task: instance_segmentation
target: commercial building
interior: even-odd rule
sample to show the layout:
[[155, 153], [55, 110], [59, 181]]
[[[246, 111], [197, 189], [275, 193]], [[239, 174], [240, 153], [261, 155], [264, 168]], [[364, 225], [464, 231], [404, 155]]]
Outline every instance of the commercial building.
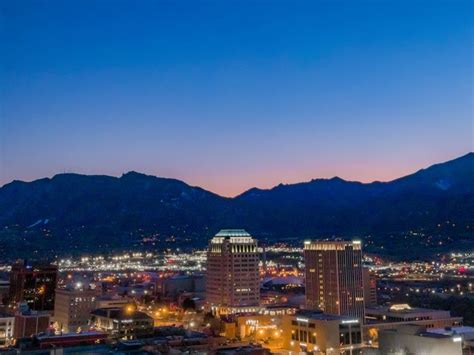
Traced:
[[54, 319], [57, 329], [67, 333], [87, 329], [90, 316], [90, 312], [96, 308], [96, 303], [97, 291], [91, 289], [85, 288], [81, 283], [72, 287], [56, 290], [55, 300]]
[[23, 263], [17, 263], [13, 265], [10, 275], [10, 288], [9, 299], [11, 304], [15, 305], [20, 302], [26, 302], [31, 310], [44, 311], [52, 311], [54, 308], [54, 299], [57, 282], [57, 266], [51, 265], [30, 265], [25, 262]]
[[454, 326], [456, 327], [435, 328], [431, 328], [426, 330], [426, 332], [431, 333], [445, 335], [449, 336], [454, 337], [459, 340], [459, 336], [462, 340], [463, 355], [474, 355], [474, 327], [466, 326]]
[[129, 300], [126, 298], [118, 295], [112, 294], [108, 294], [106, 295], [101, 295], [96, 297], [95, 306], [95, 308], [122, 308], [129, 304]]
[[362, 344], [362, 340], [361, 325], [359, 319], [355, 317], [332, 315], [317, 311], [299, 311], [295, 315], [286, 317], [283, 327], [283, 335], [285, 336], [284, 347], [292, 352], [320, 352], [328, 355], [331, 354], [361, 354]]
[[103, 308], [97, 309], [91, 312], [90, 324], [95, 329], [108, 333], [112, 338], [121, 339], [134, 339], [149, 336], [153, 334], [154, 324], [153, 318], [142, 312], [127, 307], [125, 308]]
[[50, 327], [50, 313], [46, 311], [39, 311], [29, 310], [26, 304], [22, 304], [19, 309], [15, 315], [14, 328], [14, 337], [15, 339], [27, 337], [30, 337], [39, 333], [44, 332]]
[[338, 315], [345, 315], [356, 317], [362, 321], [364, 318], [364, 294], [363, 277], [362, 254], [360, 241], [305, 241], [304, 246], [305, 273], [306, 287], [306, 308], [314, 310], [321, 310], [326, 313]]
[[363, 275], [364, 295], [364, 299], [365, 307], [373, 307], [377, 306], [377, 284], [376, 277], [375, 273], [371, 271], [368, 267], [363, 267]]
[[257, 247], [257, 241], [248, 233], [244, 230], [235, 229], [237, 230], [222, 230], [209, 242], [206, 279], [206, 299], [212, 310], [217, 313], [236, 313], [244, 311], [255, 311], [259, 304], [260, 293], [259, 270], [259, 253]]
[[14, 327], [15, 319], [13, 315], [5, 313], [0, 312], [0, 348], [11, 345], [12, 342], [14, 338]]
[[409, 324], [418, 326], [424, 329], [453, 327], [462, 325], [463, 317], [452, 317], [449, 311], [410, 307], [408, 304], [395, 304], [391, 306], [380, 306], [366, 309], [366, 318], [364, 328], [364, 332], [366, 339], [372, 343], [377, 343], [378, 334], [381, 330], [396, 329]]
[[205, 279], [204, 275], [200, 274], [194, 274], [190, 275], [176, 275], [169, 277], [159, 279], [156, 284], [157, 294], [164, 299], [175, 300], [183, 293], [191, 293], [197, 297], [204, 297], [205, 293]]
[[285, 318], [290, 315], [294, 315], [296, 310], [294, 307], [286, 306], [273, 306], [262, 307], [258, 313], [249, 313], [228, 315], [222, 318], [224, 325], [224, 334], [227, 339], [237, 338], [243, 341], [257, 341], [264, 342], [268, 347], [274, 349], [283, 347], [282, 343], [284, 338], [283, 333], [283, 322]]
[[405, 325], [395, 329], [382, 330], [379, 334], [379, 352], [384, 355], [397, 354], [419, 354], [442, 355], [462, 355], [462, 338], [458, 336], [430, 333], [426, 332], [423, 328], [415, 325]]

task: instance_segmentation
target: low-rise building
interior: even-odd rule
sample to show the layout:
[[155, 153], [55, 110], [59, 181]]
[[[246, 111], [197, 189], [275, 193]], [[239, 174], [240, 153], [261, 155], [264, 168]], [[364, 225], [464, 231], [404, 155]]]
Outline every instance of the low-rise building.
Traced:
[[454, 355], [462, 355], [462, 338], [459, 336], [455, 336], [440, 334], [426, 332], [425, 328], [414, 325], [404, 325], [394, 329], [387, 329], [379, 332], [379, 352], [384, 355], [407, 354]]
[[14, 329], [14, 338], [18, 339], [19, 338], [30, 337], [39, 333], [44, 332], [50, 327], [50, 316], [49, 312], [34, 311], [27, 309], [29, 310], [20, 311], [15, 314]]
[[283, 324], [284, 348], [294, 352], [320, 352], [326, 354], [360, 354], [362, 346], [361, 324], [358, 318], [345, 316], [333, 315], [317, 311], [299, 311], [295, 315], [286, 317]]
[[14, 336], [14, 328], [15, 318], [13, 315], [5, 313], [0, 312], [0, 348], [2, 347], [9, 346], [13, 342]]
[[455, 337], [462, 338], [462, 343], [463, 355], [474, 355], [474, 327], [466, 326], [458, 326], [456, 327], [434, 328], [427, 329], [428, 333], [440, 334]]
[[442, 328], [462, 325], [463, 317], [452, 317], [449, 311], [410, 307], [408, 304], [395, 304], [391, 306], [382, 306], [371, 308], [367, 308], [365, 312], [366, 315], [364, 327], [364, 336], [369, 343], [376, 344], [379, 330], [395, 329], [401, 326], [409, 324], [414, 324], [422, 327], [426, 329], [435, 328]]
[[204, 275], [200, 274], [194, 274], [192, 275], [176, 275], [169, 277], [165, 278], [161, 278], [157, 280], [156, 293], [160, 296], [165, 299], [175, 300], [183, 293], [190, 293], [197, 297], [205, 297], [205, 280]]
[[126, 298], [118, 295], [112, 294], [105, 294], [107, 295], [103, 295], [96, 297], [95, 306], [95, 308], [118, 308], [125, 307], [130, 301]]
[[146, 313], [135, 310], [126, 306], [125, 308], [100, 308], [91, 312], [90, 325], [95, 329], [108, 333], [112, 338], [121, 339], [134, 339], [149, 336], [153, 334], [154, 324], [154, 319], [146, 314]]

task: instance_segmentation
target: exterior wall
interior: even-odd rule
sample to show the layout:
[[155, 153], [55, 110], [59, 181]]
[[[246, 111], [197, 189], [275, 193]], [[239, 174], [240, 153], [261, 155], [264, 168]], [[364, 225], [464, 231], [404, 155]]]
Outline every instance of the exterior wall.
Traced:
[[6, 346], [10, 345], [13, 340], [14, 332], [14, 324], [15, 318], [12, 316], [0, 316], [0, 348], [4, 346]]
[[45, 332], [49, 327], [50, 323], [50, 314], [44, 314], [19, 315], [15, 315], [14, 329], [14, 337], [17, 338], [29, 337], [33, 335], [37, 334], [41, 332]]
[[332, 314], [354, 316], [364, 320], [364, 293], [362, 269], [362, 255], [360, 243], [356, 242], [316, 242], [305, 242], [304, 253], [305, 264], [306, 268], [305, 272], [306, 286], [306, 305], [308, 309], [320, 309], [327, 313]]
[[54, 298], [57, 281], [57, 266], [36, 266], [28, 267], [22, 264], [13, 264], [10, 276], [10, 295], [9, 293], [10, 302], [15, 305], [20, 302], [26, 301], [30, 309], [41, 311], [54, 309]]
[[379, 350], [381, 354], [419, 354], [442, 355], [462, 355], [462, 342], [456, 342], [450, 337], [443, 338], [423, 336], [408, 334], [402, 334], [399, 332], [389, 330], [380, 332], [379, 337]]
[[379, 332], [384, 330], [397, 329], [404, 326], [409, 325], [416, 325], [421, 327], [422, 329], [439, 328], [458, 326], [462, 323], [462, 317], [449, 317], [451, 318], [439, 319], [433, 319], [413, 321], [399, 322], [384, 322], [368, 324], [364, 325], [364, 339], [370, 340], [372, 344], [377, 344]]
[[113, 338], [118, 339], [133, 339], [145, 336], [149, 336], [153, 334], [154, 328], [154, 319], [141, 312], [136, 312], [128, 318], [122, 318], [121, 316], [115, 317], [108, 312], [104, 315], [100, 315], [92, 313], [90, 322], [93, 327], [108, 334]]
[[122, 308], [126, 306], [129, 302], [126, 298], [123, 298], [118, 296], [116, 297], [107, 298], [105, 297], [100, 297], [96, 298], [95, 305], [94, 309], [95, 308]]
[[55, 304], [54, 321], [58, 323], [59, 328], [64, 332], [76, 332], [80, 328], [86, 328], [88, 325], [89, 316], [91, 311], [95, 309], [96, 291], [94, 290], [78, 290], [56, 289]]
[[377, 288], [376, 279], [375, 275], [371, 272], [369, 268], [365, 267], [363, 269], [364, 298], [365, 306], [368, 307], [373, 307], [377, 305]]
[[288, 316], [284, 318], [283, 324], [284, 348], [293, 352], [305, 352], [320, 351], [327, 354], [340, 354], [341, 351], [348, 351], [357, 354], [362, 346], [362, 336], [360, 323], [342, 323], [343, 319], [331, 319], [325, 320], [300, 317], [301, 316]]
[[209, 246], [206, 279], [206, 300], [210, 305], [220, 307], [250, 307], [259, 305], [260, 292], [259, 275], [259, 254], [257, 248], [257, 241], [250, 236], [242, 237], [219, 237], [215, 236], [210, 242]]

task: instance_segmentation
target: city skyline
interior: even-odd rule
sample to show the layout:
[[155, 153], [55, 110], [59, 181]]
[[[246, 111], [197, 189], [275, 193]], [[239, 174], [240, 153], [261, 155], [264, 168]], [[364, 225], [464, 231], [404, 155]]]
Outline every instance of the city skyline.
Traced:
[[365, 2], [365, 6], [348, 2], [301, 2], [298, 7], [283, 3], [223, 3], [210, 1], [201, 3], [145, 2], [136, 7], [123, 3], [90, 3], [86, 6], [32, 2], [27, 6], [10, 3], [3, 5], [0, 35], [5, 54], [0, 69], [2, 80], [2, 108], [0, 134], [0, 186], [16, 179], [29, 181], [66, 171], [87, 174], [119, 175], [132, 170], [152, 175], [176, 178], [225, 196], [234, 196], [252, 187], [267, 188], [283, 183], [292, 183], [336, 176], [357, 181], [389, 180], [412, 173], [431, 164], [461, 156], [473, 150], [472, 101], [472, 5], [469, 1], [447, 2]]

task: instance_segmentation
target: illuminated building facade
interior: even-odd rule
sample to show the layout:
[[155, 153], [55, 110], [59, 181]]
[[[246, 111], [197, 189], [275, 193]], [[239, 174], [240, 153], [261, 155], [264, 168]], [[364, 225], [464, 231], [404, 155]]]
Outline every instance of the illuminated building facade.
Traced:
[[462, 337], [457, 335], [451, 335], [428, 333], [421, 327], [411, 324], [402, 326], [396, 329], [392, 329], [384, 330], [379, 333], [379, 350], [381, 354], [414, 354], [449, 355], [463, 355], [462, 342]]
[[54, 321], [56, 322], [58, 329], [64, 332], [74, 332], [87, 329], [91, 310], [92, 312], [96, 307], [97, 290], [85, 289], [81, 285], [77, 285], [73, 288], [61, 289], [56, 289], [55, 302]]
[[397, 329], [406, 325], [415, 325], [426, 330], [437, 328], [450, 328], [462, 325], [463, 321], [463, 317], [455, 317], [451, 316], [450, 311], [411, 307], [407, 304], [394, 304], [390, 306], [380, 306], [366, 309], [365, 314], [364, 336], [374, 344], [377, 344], [378, 333], [383, 330]]
[[12, 341], [13, 343], [14, 323], [15, 319], [13, 315], [8, 314], [0, 312], [0, 348], [11, 345]]
[[54, 299], [57, 280], [57, 267], [53, 265], [29, 265], [25, 263], [17, 263], [12, 266], [10, 277], [10, 291], [9, 295], [10, 303], [14, 305], [20, 302], [26, 302], [31, 310], [46, 311], [52, 311], [54, 308]]
[[91, 313], [90, 323], [93, 328], [108, 333], [112, 338], [121, 339], [134, 339], [142, 337], [151, 336], [154, 330], [154, 319], [145, 313], [126, 307], [124, 308], [100, 308], [93, 311]]
[[234, 313], [240, 310], [245, 311], [251, 311], [256, 309], [259, 305], [260, 292], [259, 275], [259, 253], [257, 247], [257, 241], [244, 230], [221, 230], [209, 243], [207, 263], [206, 286], [206, 299], [209, 305], [220, 313]]
[[284, 347], [292, 352], [302, 353], [310, 353], [311, 352], [329, 354], [344, 354], [349, 355], [361, 354], [361, 348], [363, 347], [361, 325], [359, 319], [352, 317], [327, 314], [319, 311], [299, 311], [294, 316], [286, 316], [283, 327], [283, 333], [285, 337], [284, 343]]
[[358, 241], [306, 241], [304, 245], [305, 274], [306, 286], [306, 305], [308, 309], [315, 310], [321, 310], [326, 313], [338, 315], [346, 315], [356, 317], [362, 321], [364, 318], [364, 296], [363, 273], [361, 243]]

